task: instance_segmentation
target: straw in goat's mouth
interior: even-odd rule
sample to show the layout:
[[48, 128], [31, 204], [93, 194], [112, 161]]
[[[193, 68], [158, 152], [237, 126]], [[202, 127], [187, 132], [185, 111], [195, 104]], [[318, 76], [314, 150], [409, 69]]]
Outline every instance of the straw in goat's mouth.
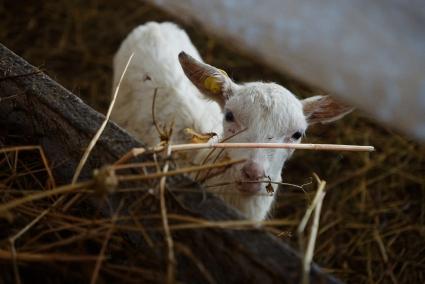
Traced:
[[[227, 148], [250, 148], [283, 149], [296, 149], [309, 150], [332, 151], [362, 151], [371, 152], [376, 150], [373, 146], [352, 145], [330, 144], [311, 144], [277, 143], [218, 143], [214, 144], [208, 143], [200, 143], [198, 144], [176, 144], [171, 146], [173, 151], [191, 150], [200, 149]], [[160, 146], [150, 149], [156, 151], [160, 151], [164, 149], [164, 146]]]
[[[200, 143], [196, 144], [191, 143], [187, 144], [174, 144], [169, 146], [173, 152], [180, 151], [204, 149], [229, 148], [253, 148], [280, 149], [298, 149], [305, 150], [328, 151], [340, 151], [363, 152], [372, 152], [376, 149], [372, 146], [353, 145], [331, 144], [310, 144], [276, 143], [218, 143], [214, 144], [208, 143]], [[166, 146], [161, 145], [149, 148], [134, 148], [115, 163], [115, 165], [122, 164], [130, 159], [149, 152], [160, 152], [164, 150]]]

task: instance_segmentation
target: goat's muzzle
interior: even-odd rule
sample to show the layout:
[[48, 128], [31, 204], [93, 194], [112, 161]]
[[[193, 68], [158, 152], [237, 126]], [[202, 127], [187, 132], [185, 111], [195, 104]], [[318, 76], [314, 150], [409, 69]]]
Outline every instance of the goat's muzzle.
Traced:
[[263, 167], [259, 164], [253, 161], [249, 161], [244, 164], [244, 165], [241, 170], [241, 183], [238, 189], [242, 192], [252, 194], [257, 193], [261, 190], [262, 186], [261, 180], [265, 177], [265, 172]]

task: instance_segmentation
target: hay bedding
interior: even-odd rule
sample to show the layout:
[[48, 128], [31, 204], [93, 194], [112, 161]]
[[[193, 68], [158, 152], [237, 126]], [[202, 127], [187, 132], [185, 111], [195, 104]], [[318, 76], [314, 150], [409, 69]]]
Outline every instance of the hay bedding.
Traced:
[[[306, 142], [327, 142], [349, 144], [371, 144], [377, 147], [377, 153], [334, 154], [298, 151], [284, 168], [284, 181], [296, 184], [308, 183], [313, 171], [327, 181], [327, 193], [323, 206], [315, 253], [315, 261], [331, 273], [350, 283], [425, 283], [425, 195], [425, 147], [412, 143], [408, 138], [376, 125], [359, 114], [352, 114], [334, 127], [324, 126], [311, 129]], [[100, 110], [105, 110], [110, 98], [111, 58], [122, 38], [135, 26], [148, 20], [174, 20], [153, 8], [136, 1], [82, 1], [71, 5], [68, 1], [33, 2], [20, 5], [19, 1], [5, 1], [0, 4], [0, 36], [2, 43], [44, 70], [66, 87], [78, 94], [89, 104]], [[74, 264], [68, 259], [67, 266], [58, 265], [59, 261], [79, 251], [99, 253], [106, 236], [110, 236], [109, 246], [123, 257], [119, 247], [122, 241], [109, 233], [111, 218], [96, 225], [76, 214], [68, 215], [55, 212], [48, 215], [49, 221], [36, 226], [15, 245], [30, 248], [35, 253], [21, 256], [29, 263], [45, 258], [55, 259], [56, 263], [47, 262], [43, 269], [31, 269], [31, 265], [24, 266], [33, 279], [41, 279], [49, 272], [49, 282], [60, 282], [67, 271], [68, 280], [82, 280], [92, 275], [93, 267], [89, 266], [81, 272], [81, 262], [94, 262], [86, 255], [75, 255]], [[265, 79], [278, 82], [286, 86], [299, 96], [307, 96], [320, 91], [289, 78], [275, 74], [263, 66], [228, 50], [214, 40], [189, 27], [188, 31], [207, 62], [233, 71], [230, 75], [238, 81]], [[2, 203], [22, 195], [12, 190], [27, 189], [34, 190], [51, 186], [38, 150], [17, 153], [12, 151], [0, 157], [0, 186]], [[315, 192], [315, 186], [307, 186], [304, 192], [289, 187], [281, 189], [274, 217], [283, 218], [285, 225], [276, 227], [273, 231], [294, 246], [298, 247], [295, 230]], [[23, 205], [13, 214], [14, 220], [12, 224], [2, 219], [0, 234], [0, 261], [10, 258], [7, 239], [41, 213], [53, 201], [48, 199]], [[102, 272], [118, 279], [126, 275], [143, 275], [148, 280], [160, 279], [153, 256], [147, 255], [143, 259], [152, 266], [145, 269], [109, 263], [103, 266]], [[186, 247], [178, 250], [195, 262], [204, 273], [205, 279], [209, 279], [207, 270]], [[81, 274], [71, 274], [73, 265], [79, 267]], [[8, 267], [1, 275], [11, 275]], [[2, 278], [8, 283], [12, 278]], [[56, 232], [61, 227], [70, 227]]]

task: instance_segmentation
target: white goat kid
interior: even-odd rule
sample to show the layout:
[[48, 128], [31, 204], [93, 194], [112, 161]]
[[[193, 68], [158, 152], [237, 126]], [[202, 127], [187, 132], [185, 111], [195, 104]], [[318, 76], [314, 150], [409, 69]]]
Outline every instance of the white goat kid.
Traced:
[[[204, 63], [185, 32], [172, 23], [155, 23], [151, 22], [138, 27], [130, 33], [121, 46], [114, 59], [114, 87], [118, 84], [118, 80], [131, 53], [135, 54], [122, 83], [112, 117], [115, 121], [148, 144], [154, 145], [160, 141], [152, 120], [151, 111], [154, 90], [157, 89], [156, 110], [157, 120], [163, 122], [174, 121], [174, 143], [188, 142], [183, 130], [189, 127], [201, 133], [216, 132], [222, 137], [229, 137], [238, 132], [229, 142], [276, 142], [299, 143], [308, 125], [319, 122], [328, 122], [341, 118], [352, 109], [334, 101], [329, 96], [318, 96], [299, 101], [291, 92], [279, 85], [272, 83], [254, 82], [240, 85], [235, 83], [221, 70]], [[264, 179], [269, 178], [274, 181], [281, 182], [281, 170], [285, 162], [292, 154], [294, 150], [284, 149], [227, 149], [225, 155], [232, 159], [244, 158], [247, 162], [232, 167], [223, 173], [208, 180], [207, 185], [228, 183], [214, 188], [214, 192], [225, 201], [238, 209], [248, 218], [254, 220], [263, 220], [270, 210], [276, 191], [274, 184], [274, 194], [267, 194]], [[195, 163], [204, 160], [199, 155], [193, 159]]]

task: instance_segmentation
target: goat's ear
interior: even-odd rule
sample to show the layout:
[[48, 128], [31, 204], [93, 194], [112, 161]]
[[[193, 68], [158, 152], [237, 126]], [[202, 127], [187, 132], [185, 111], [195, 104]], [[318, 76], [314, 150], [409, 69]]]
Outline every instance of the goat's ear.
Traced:
[[231, 96], [232, 92], [232, 87], [235, 85], [229, 77], [225, 71], [219, 69], [207, 64], [198, 61], [189, 55], [182, 51], [179, 55], [179, 60], [184, 72], [191, 82], [204, 94], [209, 98], [215, 101], [222, 107], [224, 106], [227, 99]]
[[306, 117], [307, 121], [310, 125], [318, 123], [327, 123], [332, 122], [341, 118], [352, 111], [354, 108], [342, 103], [335, 100], [329, 96], [314, 96], [301, 101], [303, 105], [303, 110]]

